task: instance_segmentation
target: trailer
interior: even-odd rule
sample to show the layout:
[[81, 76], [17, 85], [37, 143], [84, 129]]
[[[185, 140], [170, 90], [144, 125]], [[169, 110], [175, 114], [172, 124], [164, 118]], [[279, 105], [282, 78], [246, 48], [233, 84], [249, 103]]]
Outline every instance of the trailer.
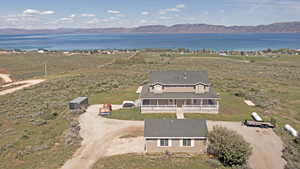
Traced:
[[245, 120], [243, 123], [245, 126], [252, 127], [268, 128], [275, 128], [275, 125], [272, 124], [268, 122], [261, 122], [249, 120]]
[[69, 109], [72, 110], [77, 110], [82, 109], [86, 110], [86, 109], [88, 106], [88, 98], [86, 97], [79, 97], [69, 102]]
[[291, 125], [287, 124], [285, 126], [284, 124], [284, 129], [292, 135], [292, 136], [297, 137], [298, 137], [298, 131], [294, 129]]
[[263, 122], [263, 120], [256, 112], [252, 112], [251, 115], [253, 119], [254, 120], [258, 122]]

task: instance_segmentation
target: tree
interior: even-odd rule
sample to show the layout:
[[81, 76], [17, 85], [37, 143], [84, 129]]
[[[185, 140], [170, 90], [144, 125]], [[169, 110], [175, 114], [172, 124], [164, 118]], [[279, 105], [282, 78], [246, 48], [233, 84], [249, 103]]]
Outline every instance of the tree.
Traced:
[[249, 143], [246, 142], [243, 137], [236, 132], [220, 126], [214, 126], [213, 130], [209, 133], [209, 140], [208, 153], [215, 155], [224, 165], [235, 166], [241, 166], [246, 164], [248, 159], [251, 154], [252, 150]]

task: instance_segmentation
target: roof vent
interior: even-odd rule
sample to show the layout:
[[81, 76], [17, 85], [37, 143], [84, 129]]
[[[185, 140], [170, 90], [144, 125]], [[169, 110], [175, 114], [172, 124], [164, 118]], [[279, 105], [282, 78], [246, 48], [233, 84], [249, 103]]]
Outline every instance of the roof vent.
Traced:
[[186, 80], [187, 78], [187, 72], [184, 72], [183, 79]]

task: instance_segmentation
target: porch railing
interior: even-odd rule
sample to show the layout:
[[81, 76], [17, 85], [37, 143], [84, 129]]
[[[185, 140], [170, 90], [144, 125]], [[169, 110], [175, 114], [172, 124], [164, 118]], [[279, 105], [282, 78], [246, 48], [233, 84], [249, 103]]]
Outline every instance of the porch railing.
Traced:
[[219, 105], [217, 104], [215, 105], [183, 105], [182, 108], [183, 112], [186, 113], [218, 113], [219, 107]]
[[[218, 103], [214, 105], [182, 105], [182, 111], [185, 113], [218, 113], [219, 107]], [[177, 105], [141, 105], [141, 109], [142, 113], [157, 113], [161, 112], [170, 113], [176, 113]]]
[[142, 105], [141, 107], [141, 111], [144, 113], [157, 113], [161, 112], [170, 113], [176, 112], [176, 107], [177, 109], [176, 105]]

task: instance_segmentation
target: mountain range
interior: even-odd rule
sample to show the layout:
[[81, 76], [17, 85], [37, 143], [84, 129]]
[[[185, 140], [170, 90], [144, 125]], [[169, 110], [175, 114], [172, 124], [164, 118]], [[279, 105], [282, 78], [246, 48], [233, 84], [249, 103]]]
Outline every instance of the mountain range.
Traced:
[[20, 29], [10, 28], [0, 29], [0, 34], [4, 35], [7, 34], [82, 34], [95, 33], [102, 34], [125, 33], [293, 33], [300, 32], [300, 22], [284, 22], [280, 23], [275, 23], [267, 25], [247, 26], [228, 26], [220, 25], [198, 24], [178, 24], [170, 26], [158, 25], [152, 25], [129, 28], [70, 28], [48, 29]]

